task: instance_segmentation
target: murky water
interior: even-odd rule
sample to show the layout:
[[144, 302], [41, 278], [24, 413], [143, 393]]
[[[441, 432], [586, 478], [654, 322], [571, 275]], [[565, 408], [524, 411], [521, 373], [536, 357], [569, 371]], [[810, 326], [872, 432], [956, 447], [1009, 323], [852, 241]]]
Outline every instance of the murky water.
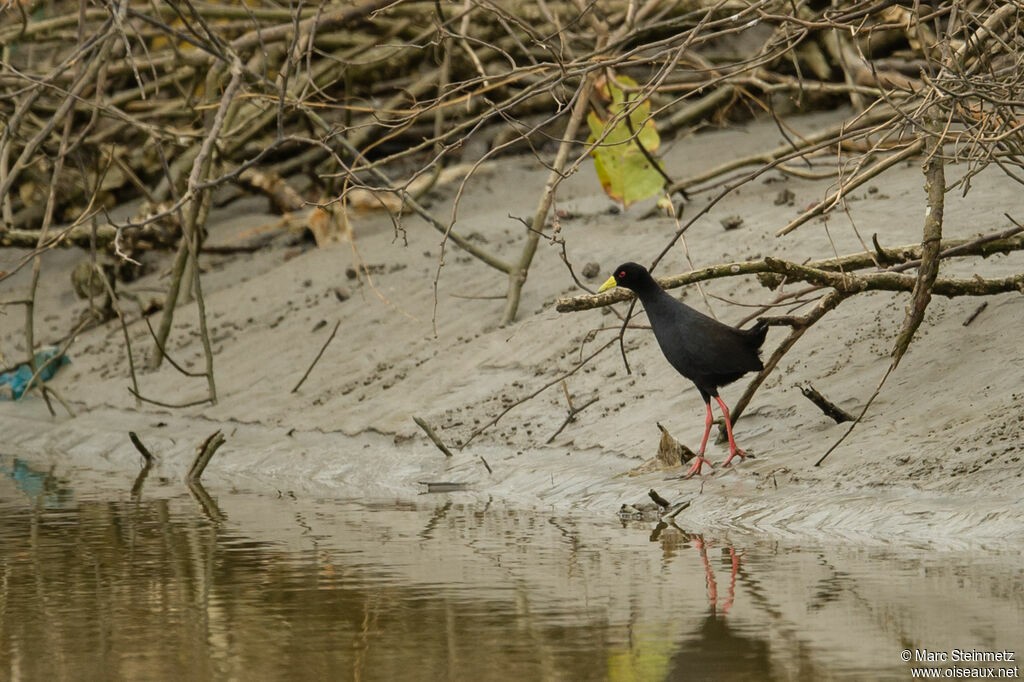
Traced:
[[[1019, 552], [944, 552], [929, 548], [793, 544], [740, 533], [697, 535], [672, 526], [514, 509], [459, 495], [424, 495], [417, 504], [367, 504], [221, 491], [184, 490], [180, 482], [154, 479], [119, 492], [88, 491], [12, 456], [0, 457], [0, 680], [161, 679], [585, 680], [740, 679], [910, 679], [912, 664], [901, 661], [902, 650], [991, 652], [1024, 649], [1024, 563]], [[954, 663], [959, 667], [1015, 667], [1015, 663]]]

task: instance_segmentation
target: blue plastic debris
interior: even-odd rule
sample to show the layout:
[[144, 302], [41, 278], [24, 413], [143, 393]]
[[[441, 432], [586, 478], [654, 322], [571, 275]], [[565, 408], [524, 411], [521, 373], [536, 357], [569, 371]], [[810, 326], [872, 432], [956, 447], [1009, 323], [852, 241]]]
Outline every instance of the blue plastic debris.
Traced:
[[[19, 400], [28, 388], [28, 384], [33, 375], [32, 369], [28, 363], [23, 363], [11, 371], [0, 374], [0, 389], [5, 385], [10, 385], [13, 400]], [[43, 367], [36, 383], [48, 381], [53, 377], [61, 366], [70, 362], [68, 356], [62, 355], [56, 360], [47, 364], [45, 364], [59, 352], [59, 348], [49, 348], [38, 351], [33, 358], [37, 368]], [[0, 393], [0, 398], [4, 397], [4, 393]]]

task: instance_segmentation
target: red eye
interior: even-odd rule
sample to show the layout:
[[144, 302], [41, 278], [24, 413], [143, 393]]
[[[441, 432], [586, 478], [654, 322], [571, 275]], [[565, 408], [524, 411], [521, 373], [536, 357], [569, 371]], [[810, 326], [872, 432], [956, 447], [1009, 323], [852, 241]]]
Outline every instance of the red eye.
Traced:
[[625, 279], [626, 275], [626, 272], [624, 271], [620, 271], [617, 276], [620, 279]]

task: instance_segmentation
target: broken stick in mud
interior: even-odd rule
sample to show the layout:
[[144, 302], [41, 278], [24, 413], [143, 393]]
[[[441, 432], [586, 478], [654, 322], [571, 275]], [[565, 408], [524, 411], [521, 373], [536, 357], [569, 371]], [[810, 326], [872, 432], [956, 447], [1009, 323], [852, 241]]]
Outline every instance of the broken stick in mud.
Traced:
[[224, 444], [225, 438], [219, 429], [205, 439], [197, 449], [197, 455], [192, 464], [186, 476], [186, 481], [190, 484], [198, 483], [206, 467], [220, 446]]

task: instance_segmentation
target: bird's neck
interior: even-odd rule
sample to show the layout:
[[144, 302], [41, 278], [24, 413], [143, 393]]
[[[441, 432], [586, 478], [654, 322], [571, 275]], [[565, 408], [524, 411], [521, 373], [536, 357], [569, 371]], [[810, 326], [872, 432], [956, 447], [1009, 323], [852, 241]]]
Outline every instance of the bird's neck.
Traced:
[[634, 288], [634, 292], [640, 300], [646, 306], [655, 303], [664, 297], [670, 297], [658, 284], [651, 276], [647, 280]]

